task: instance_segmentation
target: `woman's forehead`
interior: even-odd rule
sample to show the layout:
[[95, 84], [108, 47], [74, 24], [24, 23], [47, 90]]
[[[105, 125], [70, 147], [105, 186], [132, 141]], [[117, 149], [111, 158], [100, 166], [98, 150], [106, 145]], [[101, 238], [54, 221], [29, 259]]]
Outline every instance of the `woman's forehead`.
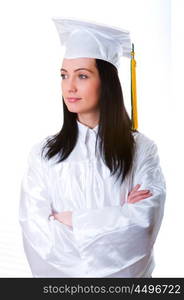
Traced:
[[64, 58], [62, 64], [62, 68], [65, 69], [70, 68], [68, 69], [83, 68], [92, 68], [94, 69], [96, 64], [95, 63], [95, 59], [93, 58]]

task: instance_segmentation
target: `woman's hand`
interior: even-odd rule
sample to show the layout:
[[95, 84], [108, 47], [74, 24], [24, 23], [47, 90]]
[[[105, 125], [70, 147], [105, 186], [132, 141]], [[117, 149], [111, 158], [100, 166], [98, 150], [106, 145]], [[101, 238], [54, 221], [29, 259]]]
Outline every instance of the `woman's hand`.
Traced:
[[72, 211], [64, 211], [60, 213], [53, 213], [52, 215], [55, 219], [64, 224], [72, 227]]
[[128, 203], [134, 203], [149, 197], [153, 195], [152, 194], [149, 190], [142, 190], [138, 191], [138, 190], [141, 185], [139, 184], [138, 184], [132, 189], [133, 190], [129, 192], [128, 197]]

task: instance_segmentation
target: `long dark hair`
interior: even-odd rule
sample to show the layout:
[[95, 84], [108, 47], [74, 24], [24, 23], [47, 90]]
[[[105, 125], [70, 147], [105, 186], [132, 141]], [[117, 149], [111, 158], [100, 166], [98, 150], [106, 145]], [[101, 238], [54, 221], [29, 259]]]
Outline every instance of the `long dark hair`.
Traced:
[[[111, 172], [111, 176], [115, 174], [117, 180], [121, 175], [121, 184], [132, 167], [132, 165], [135, 147], [135, 143], [133, 135], [132, 122], [125, 108], [122, 90], [117, 68], [112, 64], [106, 61], [100, 59], [96, 59], [96, 66], [99, 72], [101, 83], [101, 92], [99, 102], [100, 116], [95, 149], [96, 151], [97, 142], [99, 135], [101, 139], [99, 144], [101, 155], [104, 162], [107, 165]], [[59, 158], [56, 163], [58, 163], [65, 160], [70, 154], [76, 144], [78, 137], [77, 113], [69, 112], [63, 98], [64, 123], [61, 130], [56, 134], [48, 138], [46, 143], [43, 147], [42, 152], [47, 148], [47, 151], [44, 156], [49, 159], [59, 153]]]

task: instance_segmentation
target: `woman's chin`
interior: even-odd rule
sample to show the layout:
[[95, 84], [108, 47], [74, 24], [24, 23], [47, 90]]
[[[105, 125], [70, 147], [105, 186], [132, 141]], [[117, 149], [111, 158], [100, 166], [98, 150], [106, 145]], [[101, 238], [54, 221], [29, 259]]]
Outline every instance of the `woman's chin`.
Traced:
[[72, 106], [67, 106], [67, 107], [70, 112], [77, 113], [81, 113], [85, 112], [85, 111], [79, 108], [75, 107], [71, 105]]
[[80, 113], [80, 110], [73, 108], [69, 107], [71, 108], [68, 107], [68, 110], [71, 112], [76, 113]]

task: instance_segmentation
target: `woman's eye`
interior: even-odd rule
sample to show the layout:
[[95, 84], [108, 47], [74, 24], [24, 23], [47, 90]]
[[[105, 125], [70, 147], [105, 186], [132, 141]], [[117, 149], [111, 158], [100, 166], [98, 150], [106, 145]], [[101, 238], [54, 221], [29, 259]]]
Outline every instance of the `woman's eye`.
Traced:
[[89, 78], [88, 77], [88, 76], [83, 74], [80, 74], [79, 77], [83, 79]]
[[62, 79], [64, 79], [65, 74], [61, 74]]

